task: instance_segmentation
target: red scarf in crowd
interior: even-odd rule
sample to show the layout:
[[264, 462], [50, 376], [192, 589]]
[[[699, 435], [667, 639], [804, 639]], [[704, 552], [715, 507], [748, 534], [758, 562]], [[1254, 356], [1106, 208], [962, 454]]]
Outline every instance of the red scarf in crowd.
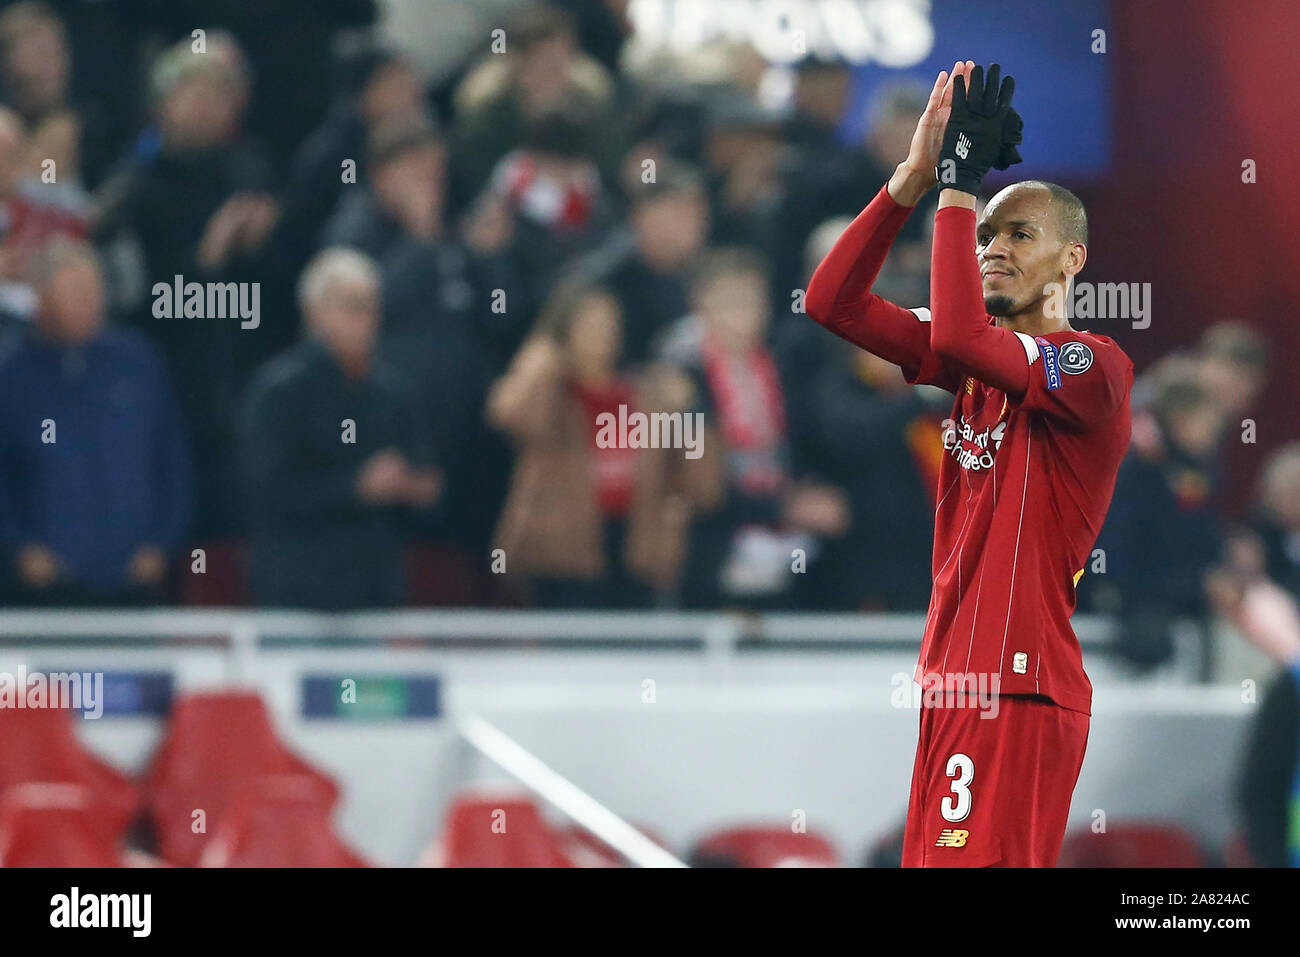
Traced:
[[717, 413], [720, 433], [728, 454], [729, 472], [733, 480], [748, 494], [770, 494], [779, 490], [788, 480], [788, 471], [784, 458], [786, 423], [783, 393], [774, 360], [766, 349], [758, 348], [743, 356], [733, 355], [706, 341], [702, 347], [704, 371]]

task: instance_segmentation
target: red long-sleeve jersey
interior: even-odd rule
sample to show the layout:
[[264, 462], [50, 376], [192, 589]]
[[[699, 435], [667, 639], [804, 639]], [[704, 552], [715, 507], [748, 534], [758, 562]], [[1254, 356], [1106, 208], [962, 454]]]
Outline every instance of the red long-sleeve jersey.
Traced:
[[910, 208], [897, 205], [883, 188], [847, 229], [814, 274], [805, 298], [808, 314], [834, 333], [900, 366], [909, 382], [939, 386], [955, 394], [951, 419], [945, 424], [933, 553], [933, 587], [917, 672], [918, 682], [986, 681], [1003, 694], [1041, 694], [1072, 710], [1090, 713], [1091, 689], [1070, 619], [1076, 604], [1075, 590], [1103, 522], [1130, 434], [1131, 361], [1111, 338], [1070, 329], [1035, 337], [998, 327], [985, 310], [975, 247], [975, 212], [952, 206], [937, 212], [932, 260], [930, 309], [906, 309], [873, 295], [871, 287]]

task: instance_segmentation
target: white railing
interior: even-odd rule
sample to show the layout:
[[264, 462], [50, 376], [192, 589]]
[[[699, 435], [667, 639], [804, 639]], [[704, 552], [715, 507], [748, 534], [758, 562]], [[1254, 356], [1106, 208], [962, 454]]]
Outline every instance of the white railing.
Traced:
[[495, 763], [531, 791], [624, 856], [634, 866], [682, 868], [685, 864], [547, 765], [534, 755], [481, 717], [470, 713], [456, 718], [457, 731], [474, 749]]
[[[910, 644], [919, 647], [925, 620], [922, 614], [772, 614], [431, 609], [349, 613], [170, 608], [143, 610], [0, 610], [0, 640], [33, 639], [34, 644], [149, 638], [221, 640], [231, 652], [234, 677], [248, 676], [264, 639], [312, 641], [314, 650], [328, 650], [330, 639], [380, 642], [400, 638], [495, 641], [545, 640], [560, 643], [602, 641], [610, 644], [696, 642], [707, 659], [722, 666], [743, 648], [761, 648], [765, 642], [849, 646], [869, 650], [873, 645]], [[1075, 616], [1074, 627], [1083, 645], [1104, 643], [1113, 634], [1113, 624], [1106, 618]]]

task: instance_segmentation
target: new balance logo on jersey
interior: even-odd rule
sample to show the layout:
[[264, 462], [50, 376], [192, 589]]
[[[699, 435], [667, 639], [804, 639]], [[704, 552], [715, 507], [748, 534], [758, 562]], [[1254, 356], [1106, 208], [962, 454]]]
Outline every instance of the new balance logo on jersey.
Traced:
[[971, 142], [965, 133], [960, 133], [955, 146], [956, 155], [960, 158], [964, 159], [968, 157]]
[[964, 829], [945, 828], [941, 831], [935, 844], [938, 847], [945, 847], [960, 848], [965, 846], [969, 835], [969, 831]]

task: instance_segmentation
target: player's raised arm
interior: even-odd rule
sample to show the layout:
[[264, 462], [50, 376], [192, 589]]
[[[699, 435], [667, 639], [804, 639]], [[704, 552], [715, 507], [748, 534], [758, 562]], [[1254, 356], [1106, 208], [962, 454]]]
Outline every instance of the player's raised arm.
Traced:
[[1010, 106], [1015, 80], [1009, 76], [1000, 82], [1000, 66], [990, 66], [987, 85], [982, 66], [965, 66], [955, 71], [951, 109], [943, 139], [936, 176], [943, 186], [936, 215], [931, 268], [931, 348], [937, 356], [979, 380], [1012, 395], [1022, 395], [1026, 390], [1029, 372], [1028, 350], [1020, 334], [990, 324], [976, 250], [975, 196], [989, 168], [1005, 169], [1021, 159], [1015, 145], [1020, 142], [1020, 120]]
[[859, 346], [902, 367], [909, 380], [955, 388], [952, 380], [930, 349], [929, 310], [911, 310], [889, 302], [872, 293], [872, 286], [898, 233], [914, 205], [938, 182], [934, 174], [953, 91], [949, 72], [939, 72], [925, 110], [919, 120], [908, 154], [885, 186], [849, 226], [813, 274], [806, 296], [807, 313], [818, 323]]

